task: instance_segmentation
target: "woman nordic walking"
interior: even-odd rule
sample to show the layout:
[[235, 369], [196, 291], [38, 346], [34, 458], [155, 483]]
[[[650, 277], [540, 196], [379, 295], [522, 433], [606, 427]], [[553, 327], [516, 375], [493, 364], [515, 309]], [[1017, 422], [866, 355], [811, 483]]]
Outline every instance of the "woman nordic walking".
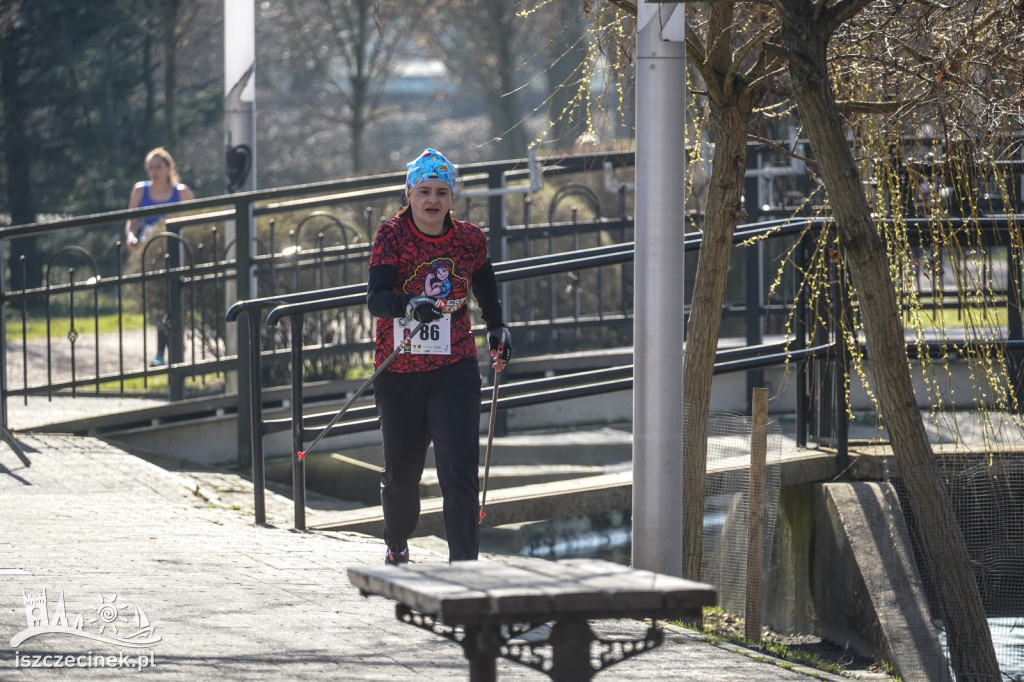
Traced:
[[[468, 296], [472, 291], [482, 311], [495, 371], [500, 372], [511, 357], [510, 333], [505, 326], [495, 278], [482, 230], [469, 222], [455, 220], [449, 212], [456, 186], [455, 167], [439, 152], [429, 148], [407, 165], [406, 192], [408, 204], [394, 217], [381, 225], [375, 238], [369, 266], [368, 309], [377, 319], [375, 366], [379, 366], [393, 350], [395, 339], [408, 339], [408, 346], [373, 383], [383, 439], [384, 465], [381, 487], [387, 565], [409, 561], [407, 541], [416, 527], [420, 511], [419, 485], [429, 444], [433, 442], [437, 471], [443, 497], [443, 511], [450, 561], [476, 560], [479, 542], [479, 436], [481, 380], [469, 315]], [[424, 324], [413, 336], [407, 333], [420, 322]]]

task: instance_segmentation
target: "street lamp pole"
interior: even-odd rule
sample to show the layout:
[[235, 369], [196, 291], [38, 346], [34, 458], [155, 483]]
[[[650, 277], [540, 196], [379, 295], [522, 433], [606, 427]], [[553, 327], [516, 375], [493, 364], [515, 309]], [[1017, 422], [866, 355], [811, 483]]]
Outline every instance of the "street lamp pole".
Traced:
[[680, 3], [659, 3], [642, 0], [638, 5], [636, 80], [636, 142], [634, 340], [632, 566], [675, 576], [682, 574], [683, 477], [682, 450], [683, 425], [684, 231], [686, 72], [684, 33], [684, 6]]
[[[232, 194], [256, 189], [255, 94], [255, 0], [224, 0], [225, 162], [226, 193]], [[235, 219], [225, 221], [224, 242], [226, 249], [223, 258], [236, 261], [237, 278], [225, 281], [225, 310], [239, 300], [252, 299], [256, 293], [251, 255], [255, 232], [251, 200], [235, 202]], [[251, 380], [248, 363], [239, 363], [239, 369], [226, 374], [226, 390], [242, 396], [248, 393]], [[239, 402], [239, 441], [238, 464], [243, 467], [251, 463], [261, 467], [263, 463], [252, 461], [252, 447], [245, 448], [248, 409]], [[239, 343], [249, 347], [248, 326], [242, 325], [239, 336], [227, 335], [225, 341], [227, 355], [239, 354]], [[263, 472], [254, 470], [254, 479]]]

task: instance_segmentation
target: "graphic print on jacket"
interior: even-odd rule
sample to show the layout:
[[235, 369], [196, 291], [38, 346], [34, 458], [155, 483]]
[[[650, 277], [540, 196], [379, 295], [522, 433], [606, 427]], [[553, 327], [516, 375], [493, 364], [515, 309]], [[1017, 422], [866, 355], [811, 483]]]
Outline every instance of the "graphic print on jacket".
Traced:
[[395, 217], [381, 226], [375, 239], [369, 267], [387, 264], [396, 268], [395, 293], [424, 294], [443, 299], [444, 316], [440, 320], [424, 325], [413, 338], [410, 334], [416, 322], [403, 318], [377, 320], [377, 350], [375, 356], [375, 366], [379, 366], [393, 348], [394, 339], [409, 339], [412, 353], [399, 353], [388, 371], [409, 372], [435, 369], [476, 355], [476, 346], [472, 336], [468, 303], [472, 274], [486, 263], [486, 239], [482, 231], [472, 223], [456, 221], [445, 235], [438, 237], [423, 236], [406, 217]]

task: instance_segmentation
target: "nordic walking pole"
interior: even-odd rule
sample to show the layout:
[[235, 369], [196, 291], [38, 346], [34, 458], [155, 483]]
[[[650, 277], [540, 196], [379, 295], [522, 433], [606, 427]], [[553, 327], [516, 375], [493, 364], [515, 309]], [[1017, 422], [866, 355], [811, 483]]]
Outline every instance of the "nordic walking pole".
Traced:
[[[370, 385], [392, 362], [402, 350], [407, 348], [410, 341], [406, 340], [400, 344], [396, 344], [393, 350], [381, 364], [356, 391], [328, 424], [316, 437], [306, 449], [298, 452], [297, 456], [299, 460], [303, 460], [310, 452], [326, 435], [335, 424], [339, 421], [352, 405], [365, 391]], [[411, 339], [425, 323], [420, 321], [411, 331], [408, 338]]]
[[492, 450], [492, 446], [495, 427], [497, 408], [498, 392], [502, 371], [496, 371], [494, 377], [491, 403], [489, 417], [489, 423], [487, 441], [485, 456], [485, 467], [482, 488], [482, 496], [480, 508], [479, 519], [481, 523], [485, 516], [484, 508], [486, 503], [487, 487]]

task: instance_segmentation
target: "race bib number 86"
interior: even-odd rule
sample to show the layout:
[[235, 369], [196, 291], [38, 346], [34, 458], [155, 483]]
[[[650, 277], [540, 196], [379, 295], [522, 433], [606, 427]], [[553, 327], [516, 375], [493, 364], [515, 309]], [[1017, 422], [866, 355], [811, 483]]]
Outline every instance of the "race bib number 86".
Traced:
[[407, 318], [394, 318], [394, 338], [397, 345], [407, 341], [410, 347], [405, 351], [412, 354], [451, 355], [451, 315], [446, 313], [438, 320], [420, 325], [415, 334], [412, 333], [418, 323]]

